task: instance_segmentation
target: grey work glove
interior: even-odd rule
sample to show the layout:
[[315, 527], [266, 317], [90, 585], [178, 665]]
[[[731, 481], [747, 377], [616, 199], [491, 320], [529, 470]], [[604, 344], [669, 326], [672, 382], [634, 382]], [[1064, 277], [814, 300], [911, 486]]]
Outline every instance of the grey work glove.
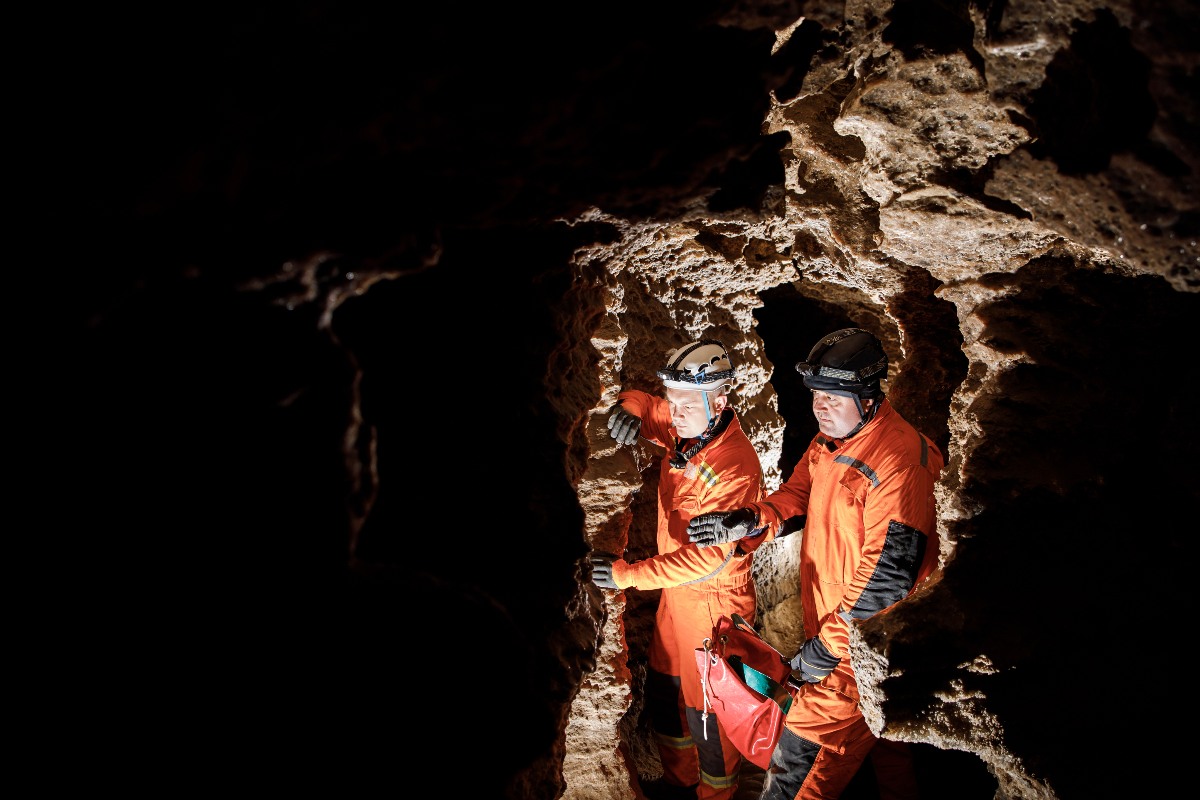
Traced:
[[688, 526], [689, 541], [703, 547], [719, 544], [725, 544], [739, 540], [750, 534], [757, 525], [757, 515], [752, 509], [744, 508], [731, 512], [717, 512], [702, 514], [692, 518]]
[[642, 422], [641, 418], [631, 414], [618, 404], [612, 411], [606, 423], [611, 437], [620, 444], [628, 445], [633, 444], [637, 440]]
[[620, 589], [613, 580], [612, 573], [612, 562], [620, 557], [611, 553], [595, 552], [589, 558], [592, 568], [592, 581], [599, 587], [605, 589]]
[[840, 661], [840, 658], [834, 657], [818, 637], [811, 637], [804, 642], [799, 653], [790, 662], [793, 671], [799, 671], [806, 682], [815, 683], [820, 681], [831, 673]]

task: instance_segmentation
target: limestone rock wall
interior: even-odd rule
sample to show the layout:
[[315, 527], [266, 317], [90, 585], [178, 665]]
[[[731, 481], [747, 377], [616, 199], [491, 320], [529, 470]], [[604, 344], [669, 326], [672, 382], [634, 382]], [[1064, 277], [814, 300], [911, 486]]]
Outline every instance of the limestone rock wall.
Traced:
[[[1170, 503], [1148, 510], [1136, 500], [1166, 488], [1126, 460], [1146, 432], [1138, 421], [1150, 415], [1169, 432], [1152, 448], [1170, 464], [1184, 463], [1184, 451], [1161, 441], [1196, 432], [1181, 403], [1160, 394], [1142, 403], [1120, 364], [1168, 378], [1168, 349], [1187, 341], [1183, 320], [1196, 305], [1197, 275], [1194, 126], [1179, 111], [1180, 62], [1157, 63], [1147, 9], [1108, 4], [1006, 4], [996, 6], [846, 3], [843, 16], [799, 20], [777, 31], [776, 58], [792, 57], [790, 81], [773, 89], [763, 133], [778, 137], [781, 181], [764, 185], [757, 203], [716, 214], [710, 206], [687, 210], [675, 220], [625, 226], [617, 244], [587, 253], [586, 270], [598, 263], [618, 285], [593, 341], [605, 364], [605, 391], [592, 412], [588, 474], [606, 475], [629, 457], [609, 447], [604, 424], [616, 388], [654, 386], [653, 372], [674, 347], [705, 335], [723, 339], [746, 374], [735, 403], [759, 449], [770, 489], [796, 458], [780, 461], [785, 425], [810, 425], [803, 417], [783, 419], [772, 379], [792, 367], [823, 332], [851, 323], [880, 334], [892, 355], [888, 395], [947, 451], [948, 467], [938, 488], [944, 571], [916, 597], [860, 628], [854, 656], [866, 683], [868, 718], [881, 735], [976, 754], [997, 780], [997, 798], [1104, 795], [1114, 777], [1089, 735], [1117, 712], [1105, 703], [1113, 646], [1137, 613], [1101, 589], [1120, 572], [1140, 515], [1161, 531]], [[782, 651], [792, 653], [803, 637], [793, 593], [797, 534], [756, 555], [763, 631]], [[649, 556], [653, 546], [653, 502], [588, 536], [598, 549]], [[757, 314], [769, 312], [790, 318], [771, 327], [785, 342], [766, 341]], [[609, 639], [624, 634], [611, 613], [631, 614], [619, 596], [611, 599]], [[1127, 194], [1134, 187], [1156, 187], [1154, 208]], [[609, 491], [611, 521], [632, 502]], [[631, 493], [656, 476], [652, 469], [627, 483]], [[1182, 544], [1168, 535], [1165, 549], [1148, 558], [1168, 557]], [[1195, 492], [1170, 479], [1182, 498]], [[787, 360], [771, 361], [772, 344]]]
[[[277, 790], [410, 791], [415, 771], [474, 795], [514, 798], [636, 798], [655, 768], [639, 696], [654, 596], [599, 593], [587, 578], [589, 549], [651, 553], [656, 458], [652, 448], [615, 449], [604, 433], [604, 417], [621, 387], [656, 389], [654, 370], [673, 347], [704, 334], [722, 338], [744, 372], [735, 398], [772, 487], [785, 478], [814, 428], [793, 366], [823, 333], [854, 323], [877, 332], [892, 355], [887, 394], [948, 456], [938, 495], [943, 570], [916, 597], [856, 630], [854, 657], [865, 682], [867, 716], [882, 734], [980, 766], [996, 799], [1152, 796], [1185, 763], [1173, 733], [1188, 680], [1176, 617], [1188, 613], [1188, 515], [1196, 505], [1191, 354], [1197, 311], [1197, 14], [1194, 2], [901, 0], [614, 2], [567, 10], [488, 5], [420, 8], [319, 0], [293, 8], [216, 4], [191, 14], [90, 7], [36, 29], [57, 35], [44, 50], [72, 64], [50, 98], [20, 109], [55, 149], [33, 205], [66, 212], [62, 238], [44, 242], [48, 295], [65, 288], [67, 318], [32, 385], [48, 392], [45, 454], [25, 470], [44, 526], [27, 535], [45, 551], [32, 569], [45, 591], [83, 596], [38, 644], [56, 703], [78, 720], [124, 720], [129, 740], [104, 729], [72, 764], [126, 765], [130, 754], [215, 786], [265, 780]], [[802, 637], [794, 588], [797, 532], [757, 556], [761, 626], [783, 651]], [[925, 786], [932, 800], [977, 794], [935, 762]]]

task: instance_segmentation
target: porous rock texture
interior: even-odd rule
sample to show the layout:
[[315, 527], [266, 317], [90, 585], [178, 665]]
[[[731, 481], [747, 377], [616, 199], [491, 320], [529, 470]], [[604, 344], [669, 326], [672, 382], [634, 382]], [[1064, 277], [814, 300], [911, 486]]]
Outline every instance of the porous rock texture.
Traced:
[[[657, 769], [640, 699], [655, 592], [603, 592], [589, 582], [588, 551], [652, 555], [657, 449], [615, 446], [605, 432], [606, 413], [623, 387], [659, 391], [654, 371], [674, 347], [702, 336], [722, 339], [741, 371], [734, 403], [775, 489], [816, 430], [794, 366], [824, 333], [853, 324], [876, 332], [892, 357], [886, 389], [896, 408], [941, 446], [948, 463], [937, 488], [941, 570], [912, 597], [855, 629], [853, 644], [868, 719], [878, 734], [924, 748], [928, 797], [1063, 798], [1154, 796], [1182, 765], [1174, 719], [1189, 681], [1175, 651], [1195, 504], [1194, 326], [1200, 307], [1196, 4], [1184, 0], [739, 2], [604, 3], [570, 11], [488, 6], [389, 11], [377, 4], [312, 2], [289, 8], [218, 4], [193, 18], [147, 20], [112, 9], [81, 11], [61, 45], [84, 63], [60, 103], [89, 128], [69, 152], [74, 209], [65, 273], [73, 318], [54, 396], [76, 400], [53, 428], [74, 491], [60, 518], [87, 602], [60, 629], [95, 658], [92, 672], [59, 684], [72, 709], [94, 720], [119, 711], [140, 755], [204, 785], [237, 780], [353, 793], [406, 788], [419, 774], [481, 798], [637, 798]], [[758, 627], [787, 655], [803, 637], [795, 588], [798, 530], [757, 553]], [[988, 776], [977, 795], [935, 760], [956, 752]]]

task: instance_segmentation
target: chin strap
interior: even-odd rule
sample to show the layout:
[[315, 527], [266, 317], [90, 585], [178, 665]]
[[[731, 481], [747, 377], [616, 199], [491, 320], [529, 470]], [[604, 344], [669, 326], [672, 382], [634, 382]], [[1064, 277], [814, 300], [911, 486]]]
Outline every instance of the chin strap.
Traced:
[[733, 410], [727, 408], [721, 413], [720, 417], [713, 420], [706, 431], [696, 438], [694, 442], [685, 449], [681, 449], [681, 440], [675, 439], [675, 451], [670, 460], [671, 467], [678, 469], [682, 469], [686, 467], [688, 461], [704, 448], [710, 442], [724, 432], [732, 420], [734, 415]]
[[864, 412], [860, 398], [856, 395], [852, 395], [860, 415], [860, 422], [848, 433], [844, 436], [839, 438], [843, 440], [848, 439], [855, 435], [868, 423], [872, 420], [878, 411], [883, 397], [876, 397], [868, 413]]

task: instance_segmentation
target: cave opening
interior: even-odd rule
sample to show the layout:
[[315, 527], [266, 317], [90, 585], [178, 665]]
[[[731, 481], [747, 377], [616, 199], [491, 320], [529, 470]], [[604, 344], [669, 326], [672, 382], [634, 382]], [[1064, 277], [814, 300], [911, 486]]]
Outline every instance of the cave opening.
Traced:
[[759, 292], [764, 305], [755, 311], [758, 334], [763, 341], [765, 356], [775, 366], [770, 379], [778, 397], [778, 409], [786, 424], [779, 466], [782, 481], [786, 481], [799, 458], [818, 429], [811, 411], [810, 391], [804, 386], [801, 375], [794, 368], [796, 363], [805, 360], [814, 344], [826, 334], [844, 327], [862, 327], [877, 333], [874, 325], [865, 320], [855, 320], [844, 310], [832, 304], [805, 297], [794, 284], [788, 283]]

